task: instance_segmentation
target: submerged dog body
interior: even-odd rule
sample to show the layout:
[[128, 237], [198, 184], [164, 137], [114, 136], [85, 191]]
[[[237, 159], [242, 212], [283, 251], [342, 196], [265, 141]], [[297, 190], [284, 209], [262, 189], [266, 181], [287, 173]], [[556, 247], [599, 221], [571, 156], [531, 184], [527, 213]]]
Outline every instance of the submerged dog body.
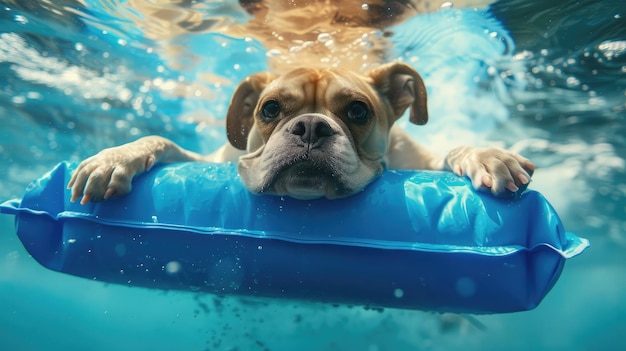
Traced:
[[226, 119], [226, 128], [229, 142], [211, 155], [205, 156], [181, 148], [169, 140], [156, 136], [146, 137], [131, 143], [104, 150], [82, 162], [73, 175], [68, 186], [72, 188], [72, 202], [82, 196], [81, 203], [103, 200], [130, 192], [133, 176], [149, 170], [154, 164], [189, 161], [222, 162], [238, 162], [238, 170], [244, 184], [252, 193], [285, 195], [301, 199], [346, 197], [360, 191], [386, 169], [414, 169], [447, 170], [470, 177], [475, 188], [489, 188], [493, 194], [499, 195], [528, 183], [535, 166], [527, 159], [502, 149], [462, 147], [452, 150], [445, 159], [440, 159], [412, 139], [393, 123], [408, 110], [410, 122], [424, 125], [428, 120], [424, 83], [418, 73], [405, 63], [390, 63], [372, 70], [363, 76], [344, 70], [300, 68], [280, 76], [262, 72], [249, 77], [235, 90]]

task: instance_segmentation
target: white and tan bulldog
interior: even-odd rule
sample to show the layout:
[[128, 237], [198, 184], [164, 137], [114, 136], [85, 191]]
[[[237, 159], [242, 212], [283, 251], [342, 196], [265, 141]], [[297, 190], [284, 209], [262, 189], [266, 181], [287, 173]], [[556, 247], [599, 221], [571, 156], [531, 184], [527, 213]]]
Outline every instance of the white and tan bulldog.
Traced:
[[106, 149], [81, 162], [67, 186], [72, 189], [72, 202], [81, 198], [81, 203], [105, 200], [131, 191], [133, 177], [149, 170], [156, 164], [190, 161], [211, 162], [237, 162], [242, 181], [252, 193], [285, 195], [300, 199], [328, 198], [333, 199], [352, 195], [380, 176], [384, 169], [447, 170], [470, 177], [475, 188], [489, 189], [496, 196], [515, 191], [529, 183], [535, 165], [524, 157], [502, 149], [462, 147], [452, 150], [445, 159], [440, 159], [412, 139], [393, 123], [409, 109], [411, 123], [422, 125], [428, 121], [426, 89], [420, 75], [408, 65], [401, 63], [390, 63], [372, 70], [363, 76], [341, 70], [300, 68], [280, 76], [267, 73], [259, 73], [246, 78], [235, 91], [226, 117], [226, 127], [229, 143], [210, 155], [201, 155], [181, 148], [171, 141], [157, 136], [149, 136], [121, 146]]

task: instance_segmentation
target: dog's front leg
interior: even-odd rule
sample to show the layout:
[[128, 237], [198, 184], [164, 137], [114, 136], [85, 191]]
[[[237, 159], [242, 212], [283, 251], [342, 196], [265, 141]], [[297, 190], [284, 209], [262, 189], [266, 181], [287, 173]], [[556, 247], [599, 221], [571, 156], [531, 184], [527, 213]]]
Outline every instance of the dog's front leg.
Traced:
[[149, 136], [127, 144], [102, 150], [97, 154], [82, 161], [73, 174], [68, 184], [68, 188], [71, 188], [71, 201], [76, 201], [82, 196], [80, 203], [84, 204], [90, 201], [103, 201], [113, 196], [122, 195], [129, 192], [132, 186], [132, 179], [137, 175], [149, 170], [158, 163], [168, 163], [188, 161], [211, 161], [211, 156], [203, 156], [184, 149], [167, 139], [156, 136]]
[[499, 148], [490, 148], [459, 147], [452, 150], [447, 156], [444, 161], [444, 168], [451, 171], [460, 176], [469, 176], [475, 189], [489, 189], [494, 195], [499, 196], [503, 195], [507, 189], [512, 192], [517, 192], [519, 188], [528, 184], [536, 167], [532, 162], [518, 154]]

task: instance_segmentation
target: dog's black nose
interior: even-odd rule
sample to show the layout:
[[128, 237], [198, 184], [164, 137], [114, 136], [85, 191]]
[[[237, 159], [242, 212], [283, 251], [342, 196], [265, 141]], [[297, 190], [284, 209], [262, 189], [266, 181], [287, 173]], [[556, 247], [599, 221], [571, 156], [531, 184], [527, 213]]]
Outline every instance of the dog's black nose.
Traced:
[[330, 125], [323, 117], [315, 115], [309, 115], [298, 118], [294, 123], [289, 130], [291, 134], [298, 136], [302, 142], [311, 146], [314, 147], [326, 137], [332, 136], [335, 133]]

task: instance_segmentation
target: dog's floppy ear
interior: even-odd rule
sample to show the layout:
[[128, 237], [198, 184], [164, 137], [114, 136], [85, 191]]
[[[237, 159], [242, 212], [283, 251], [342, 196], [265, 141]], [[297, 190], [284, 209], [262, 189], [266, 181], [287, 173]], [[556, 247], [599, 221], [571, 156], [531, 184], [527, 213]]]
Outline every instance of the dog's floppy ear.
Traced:
[[428, 120], [427, 99], [426, 89], [423, 81], [420, 75], [410, 66], [404, 63], [399, 62], [395, 62], [380, 66], [370, 71], [369, 75], [372, 79], [376, 88], [382, 95], [387, 97], [393, 109], [396, 118], [399, 118], [410, 107], [410, 121], [415, 124], [420, 125], [426, 124]]
[[249, 133], [254, 123], [254, 114], [255, 108], [261, 93], [268, 83], [274, 80], [276, 76], [268, 72], [257, 73], [246, 78], [238, 87], [234, 93], [228, 109], [226, 120], [227, 137], [230, 143], [238, 149], [245, 150]]

